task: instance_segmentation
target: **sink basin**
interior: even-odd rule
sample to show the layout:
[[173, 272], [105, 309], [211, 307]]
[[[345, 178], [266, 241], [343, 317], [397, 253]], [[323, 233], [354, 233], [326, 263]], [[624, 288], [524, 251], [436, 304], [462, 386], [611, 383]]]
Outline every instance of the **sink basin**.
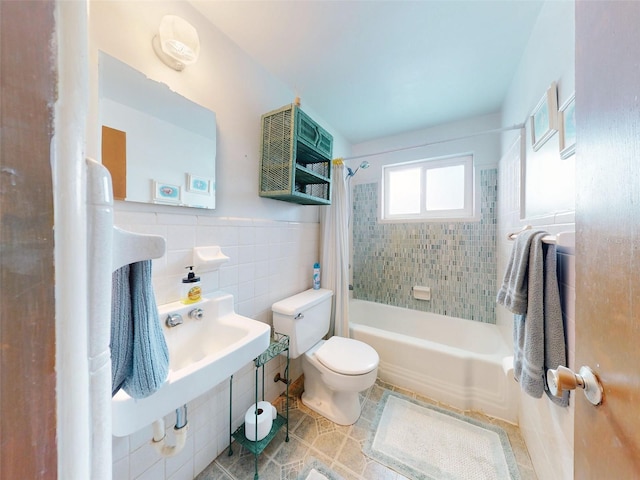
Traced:
[[[168, 378], [161, 388], [149, 397], [135, 400], [121, 389], [112, 399], [112, 433], [116, 436], [127, 436], [150, 424], [201, 395], [229, 377], [255, 358], [269, 346], [270, 328], [267, 324], [234, 313], [232, 295], [219, 293], [189, 305], [176, 302], [159, 307], [160, 318], [169, 350], [170, 361]], [[171, 314], [181, 315], [183, 323], [170, 328], [166, 324], [166, 319]], [[202, 318], [191, 317], [188, 313], [196, 309], [202, 309]]]

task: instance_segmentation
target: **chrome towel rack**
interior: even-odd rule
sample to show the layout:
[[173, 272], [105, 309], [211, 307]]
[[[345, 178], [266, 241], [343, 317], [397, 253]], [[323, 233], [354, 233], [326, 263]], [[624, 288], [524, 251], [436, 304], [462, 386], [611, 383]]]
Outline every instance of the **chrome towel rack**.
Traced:
[[[551, 234], [543, 236], [541, 240], [543, 243], [556, 245], [568, 253], [574, 253], [575, 249], [575, 231], [566, 231], [553, 235]], [[510, 233], [506, 236], [508, 240], [514, 240], [520, 233], [533, 228], [531, 225], [526, 225], [519, 231]]]

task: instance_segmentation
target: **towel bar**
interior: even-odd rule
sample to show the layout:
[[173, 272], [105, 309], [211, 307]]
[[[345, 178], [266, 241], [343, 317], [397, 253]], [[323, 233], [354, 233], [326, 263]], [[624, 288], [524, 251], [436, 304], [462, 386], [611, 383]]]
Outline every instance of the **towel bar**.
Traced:
[[[527, 230], [533, 229], [531, 225], [525, 225], [521, 230], [517, 232], [513, 232], [507, 235], [508, 240], [515, 240], [516, 237], [521, 233]], [[557, 240], [555, 235], [547, 235], [541, 238], [543, 243], [552, 244], [556, 244]]]
[[[561, 232], [555, 235], [546, 235], [541, 239], [543, 243], [558, 245], [562, 251], [566, 251], [568, 253], [575, 253], [575, 232], [571, 231]], [[532, 229], [532, 225], [525, 225], [520, 231], [507, 234], [507, 240], [514, 240], [522, 232]]]

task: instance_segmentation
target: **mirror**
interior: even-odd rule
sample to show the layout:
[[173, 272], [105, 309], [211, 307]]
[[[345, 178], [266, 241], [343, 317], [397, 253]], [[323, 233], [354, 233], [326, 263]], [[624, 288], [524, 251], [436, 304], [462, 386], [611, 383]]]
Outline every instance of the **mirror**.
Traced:
[[211, 209], [215, 207], [216, 114], [170, 90], [168, 86], [150, 79], [140, 72], [103, 52], [99, 52], [99, 114], [101, 126], [102, 162], [111, 172], [115, 200], [194, 207]]

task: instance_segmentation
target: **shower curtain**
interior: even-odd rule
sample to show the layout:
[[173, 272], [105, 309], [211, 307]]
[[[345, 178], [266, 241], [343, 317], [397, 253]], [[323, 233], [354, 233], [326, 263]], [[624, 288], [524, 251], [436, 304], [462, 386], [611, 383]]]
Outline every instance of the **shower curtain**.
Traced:
[[324, 208], [321, 224], [322, 234], [321, 263], [322, 268], [321, 283], [323, 288], [331, 289], [334, 293], [332, 305], [332, 320], [330, 334], [349, 338], [348, 314], [349, 250], [348, 230], [349, 208], [349, 198], [348, 183], [345, 173], [345, 167], [342, 160], [334, 160], [332, 168], [332, 175], [333, 183], [331, 205]]

